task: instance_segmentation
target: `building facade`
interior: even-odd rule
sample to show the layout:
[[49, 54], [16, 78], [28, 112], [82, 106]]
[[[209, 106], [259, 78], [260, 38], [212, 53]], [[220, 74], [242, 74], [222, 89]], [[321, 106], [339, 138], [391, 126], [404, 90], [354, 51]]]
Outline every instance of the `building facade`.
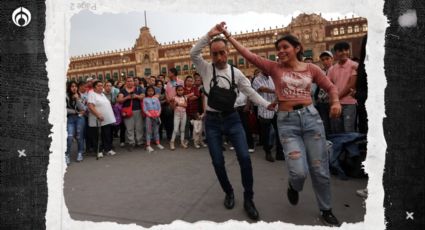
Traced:
[[[110, 79], [116, 80], [131, 76], [143, 77], [153, 75], [166, 74], [169, 68], [175, 67], [181, 76], [192, 75], [197, 69], [190, 60], [189, 51], [196, 42], [195, 39], [184, 41], [173, 41], [161, 45], [150, 32], [148, 27], [144, 26], [140, 30], [140, 34], [132, 48], [83, 55], [71, 57], [67, 73], [67, 79], [79, 81], [84, 80], [90, 76], [103, 81]], [[352, 57], [360, 57], [360, 49], [363, 36], [367, 34], [367, 19], [359, 17], [347, 18], [327, 21], [318, 14], [300, 14], [289, 23], [286, 27], [266, 28], [232, 34], [236, 39], [253, 52], [271, 60], [277, 60], [277, 53], [274, 46], [274, 41], [281, 35], [290, 33], [298, 37], [303, 44], [305, 57], [312, 57], [314, 62], [319, 62], [319, 56], [322, 51], [327, 50], [333, 51], [334, 44], [340, 41], [345, 41], [350, 44]], [[230, 53], [228, 57], [228, 63], [235, 65], [247, 75], [251, 75], [256, 67], [249, 63], [230, 45]], [[209, 50], [204, 48], [203, 53], [205, 59], [209, 61]]]

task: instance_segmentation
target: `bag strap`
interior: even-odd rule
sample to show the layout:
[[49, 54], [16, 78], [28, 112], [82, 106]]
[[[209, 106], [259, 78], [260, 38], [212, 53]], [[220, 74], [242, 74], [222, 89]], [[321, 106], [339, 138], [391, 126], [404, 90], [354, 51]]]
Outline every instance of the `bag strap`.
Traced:
[[[213, 73], [213, 77], [211, 82], [210, 80], [210, 91], [212, 87], [212, 83], [214, 83], [214, 85], [217, 85], [218, 81], [217, 83], [216, 74], [215, 67], [213, 63], [212, 62]], [[209, 97], [209, 93], [207, 92], [206, 91], [204, 87], [204, 92], [207, 97]]]
[[[128, 106], [132, 108], [133, 100], [133, 99], [132, 97], [130, 100], [130, 106]], [[127, 89], [125, 89], [127, 92], [128, 93]], [[130, 94], [130, 93], [129, 92], [129, 94]]]
[[[221, 78], [225, 79], [229, 84], [230, 88], [230, 90], [235, 90], [233, 89], [237, 88], [235, 83], [234, 74], [234, 69], [233, 65], [229, 65], [231, 66], [231, 79], [232, 77], [231, 83], [227, 78], [223, 77]], [[214, 84], [214, 86], [218, 84], [218, 80], [217, 79], [215, 67], [214, 63], [212, 63], [213, 71], [213, 77], [211, 82], [210, 83], [210, 90], [212, 87], [213, 82]], [[208, 97], [209, 95], [210, 94], [205, 91], [206, 96]]]
[[234, 69], [233, 65], [229, 65], [231, 66], [231, 74], [232, 80], [231, 89], [234, 90], [236, 83], [235, 85], [234, 73]]
[[[211, 86], [211, 82], [212, 82], [214, 82], [214, 85], [217, 85], [218, 83], [216, 75], [215, 65], [212, 63], [213, 71], [213, 76], [212, 81], [210, 82], [210, 86]], [[229, 83], [230, 85], [230, 82]]]

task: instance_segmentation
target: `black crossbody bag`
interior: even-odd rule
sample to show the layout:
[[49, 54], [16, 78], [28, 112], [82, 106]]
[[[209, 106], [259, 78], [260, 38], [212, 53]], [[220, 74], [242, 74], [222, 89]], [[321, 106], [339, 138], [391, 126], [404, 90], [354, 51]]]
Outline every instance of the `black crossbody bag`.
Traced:
[[[232, 83], [227, 78], [220, 76], [216, 76], [215, 66], [212, 63], [213, 69], [213, 78], [210, 84], [210, 91], [206, 94], [208, 98], [208, 106], [216, 110], [223, 112], [230, 112], [234, 111], [234, 105], [237, 97], [237, 93], [235, 91], [236, 86], [234, 78], [234, 70], [231, 64], [231, 71]], [[218, 86], [218, 77], [224, 78], [229, 83], [230, 87], [229, 89], [223, 88]]]

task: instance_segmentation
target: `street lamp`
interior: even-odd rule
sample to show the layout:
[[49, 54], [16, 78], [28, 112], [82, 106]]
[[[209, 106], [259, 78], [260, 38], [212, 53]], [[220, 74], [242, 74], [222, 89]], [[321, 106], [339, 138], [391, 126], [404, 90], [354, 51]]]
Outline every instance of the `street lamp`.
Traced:
[[128, 75], [127, 68], [125, 68], [125, 65], [126, 61], [124, 58], [123, 63], [124, 68], [121, 74], [123, 76], [127, 76]]
[[124, 80], [125, 75], [124, 71], [125, 65], [126, 60], [124, 58], [124, 54], [122, 52], [120, 53], [121, 61], [122, 65], [120, 73], [121, 79], [122, 80]]

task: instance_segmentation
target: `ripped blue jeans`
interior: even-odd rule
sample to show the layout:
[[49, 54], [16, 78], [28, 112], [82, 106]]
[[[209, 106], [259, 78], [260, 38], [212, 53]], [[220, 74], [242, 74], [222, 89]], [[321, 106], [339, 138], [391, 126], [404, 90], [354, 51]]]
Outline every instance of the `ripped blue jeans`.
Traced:
[[305, 180], [309, 171], [312, 179], [313, 187], [318, 205], [321, 210], [331, 210], [330, 172], [329, 174], [329, 157], [326, 150], [326, 142], [324, 128], [322, 120], [318, 112], [313, 105], [300, 109], [289, 112], [283, 111], [278, 112], [277, 123], [280, 139], [283, 149], [289, 173], [289, 181], [292, 187], [297, 191], [302, 191]]
[[77, 141], [78, 149], [78, 153], [84, 153], [84, 135], [85, 123], [85, 119], [83, 116], [79, 116], [75, 114], [71, 115], [67, 115], [67, 133], [68, 134], [67, 139], [67, 146], [66, 155], [70, 155], [71, 148], [74, 135]]

